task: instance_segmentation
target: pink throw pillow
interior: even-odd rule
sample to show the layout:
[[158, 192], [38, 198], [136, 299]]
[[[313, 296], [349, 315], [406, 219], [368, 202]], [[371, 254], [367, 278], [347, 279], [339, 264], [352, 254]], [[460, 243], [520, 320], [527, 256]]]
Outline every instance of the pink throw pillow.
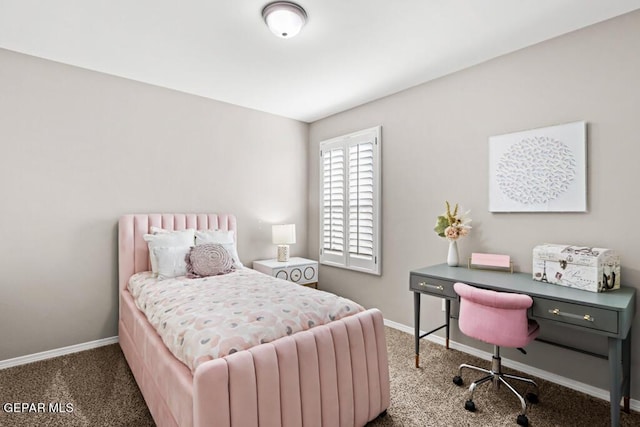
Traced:
[[219, 275], [229, 273], [235, 271], [236, 267], [233, 259], [227, 250], [220, 244], [205, 244], [192, 247], [185, 259], [187, 266], [187, 277], [193, 278]]

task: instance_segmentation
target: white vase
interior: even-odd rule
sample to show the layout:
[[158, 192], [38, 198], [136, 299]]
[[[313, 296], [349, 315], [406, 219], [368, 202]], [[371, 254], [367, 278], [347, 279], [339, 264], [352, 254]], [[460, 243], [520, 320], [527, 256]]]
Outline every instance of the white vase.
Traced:
[[449, 246], [447, 258], [447, 264], [450, 266], [457, 267], [459, 263], [458, 250], [457, 245], [457, 241], [449, 241]]

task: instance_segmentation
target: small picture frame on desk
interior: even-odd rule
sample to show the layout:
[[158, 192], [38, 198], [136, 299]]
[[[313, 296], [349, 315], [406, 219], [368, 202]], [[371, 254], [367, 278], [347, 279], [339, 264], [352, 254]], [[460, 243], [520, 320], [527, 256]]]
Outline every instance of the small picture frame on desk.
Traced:
[[468, 260], [468, 269], [485, 269], [499, 271], [503, 271], [513, 273], [513, 263], [510, 259], [509, 255], [478, 253], [472, 253], [471, 257]]

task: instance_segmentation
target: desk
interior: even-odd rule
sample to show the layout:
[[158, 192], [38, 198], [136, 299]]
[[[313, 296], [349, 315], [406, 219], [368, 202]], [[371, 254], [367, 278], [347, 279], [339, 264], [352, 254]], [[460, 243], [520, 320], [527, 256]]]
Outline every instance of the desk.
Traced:
[[[410, 271], [410, 289], [414, 294], [415, 365], [419, 367], [419, 339], [442, 328], [446, 330], [446, 347], [449, 348], [450, 302], [459, 299], [453, 288], [453, 283], [462, 282], [477, 287], [499, 291], [527, 294], [533, 298], [533, 303], [528, 316], [533, 319], [544, 319], [558, 325], [579, 330], [608, 338], [608, 353], [610, 380], [611, 425], [618, 426], [620, 417], [620, 402], [624, 396], [624, 411], [629, 412], [631, 345], [631, 328], [635, 310], [635, 288], [625, 287], [606, 293], [596, 293], [550, 284], [533, 281], [530, 274], [501, 272], [453, 267], [441, 264]], [[445, 299], [445, 324], [420, 336], [420, 294], [430, 295]]]

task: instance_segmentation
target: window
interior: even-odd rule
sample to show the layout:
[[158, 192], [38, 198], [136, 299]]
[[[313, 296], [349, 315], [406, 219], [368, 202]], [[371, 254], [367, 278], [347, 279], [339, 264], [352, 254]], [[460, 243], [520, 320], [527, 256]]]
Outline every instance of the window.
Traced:
[[379, 275], [381, 262], [380, 253], [380, 165], [381, 127], [380, 126], [324, 141], [320, 145], [320, 263]]

